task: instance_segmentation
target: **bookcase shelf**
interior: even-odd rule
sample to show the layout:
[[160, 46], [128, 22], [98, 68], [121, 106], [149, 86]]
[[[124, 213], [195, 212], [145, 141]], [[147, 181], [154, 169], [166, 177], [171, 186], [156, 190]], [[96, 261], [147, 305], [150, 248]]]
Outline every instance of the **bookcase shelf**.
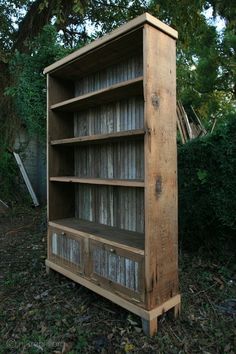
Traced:
[[124, 89], [126, 98], [131, 96], [140, 95], [143, 93], [143, 77], [139, 77], [134, 79], [125, 81], [121, 83], [116, 84], [107, 88], [103, 89], [80, 96], [64, 101], [51, 105], [51, 109], [56, 111], [71, 112], [80, 110], [84, 110], [91, 107], [94, 107], [101, 104], [108, 103], [114, 101], [119, 100], [124, 97]]
[[46, 263], [47, 270], [53, 269], [116, 303], [141, 317], [145, 334], [154, 335], [157, 330], [157, 317], [170, 310], [177, 316], [180, 306], [180, 298], [178, 284], [177, 206], [176, 109], [176, 82], [175, 51], [177, 32], [150, 15], [145, 13], [106, 36], [71, 54], [46, 68], [47, 80], [48, 202], [48, 253]]
[[50, 181], [53, 182], [74, 183], [88, 184], [101, 185], [121, 186], [126, 187], [144, 187], [144, 181], [134, 180], [127, 180], [115, 179], [87, 178], [81, 178], [73, 176], [61, 176], [59, 177], [50, 177]]
[[51, 140], [51, 145], [73, 145], [71, 146], [78, 144], [87, 144], [98, 143], [96, 144], [107, 142], [111, 142], [117, 141], [124, 138], [139, 138], [145, 135], [145, 129], [134, 129], [136, 130], [122, 131], [112, 133], [102, 134], [83, 136], [76, 137], [63, 139], [53, 140]]
[[93, 222], [75, 218], [69, 218], [65, 219], [61, 219], [49, 222], [50, 227], [58, 228], [63, 231], [68, 232], [72, 232], [78, 234], [79, 236], [83, 236], [96, 241], [104, 242], [109, 245], [119, 247], [137, 254], [144, 255], [144, 235], [141, 233], [125, 230], [100, 224]]

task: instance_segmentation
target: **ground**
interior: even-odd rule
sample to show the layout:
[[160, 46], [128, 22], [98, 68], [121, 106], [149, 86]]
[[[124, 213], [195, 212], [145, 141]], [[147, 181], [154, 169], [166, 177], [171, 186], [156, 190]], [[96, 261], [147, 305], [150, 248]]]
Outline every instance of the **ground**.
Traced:
[[234, 310], [224, 306], [223, 302], [229, 299], [235, 298], [236, 282], [233, 256], [217, 257], [202, 252], [197, 254], [188, 254], [180, 251], [180, 279], [182, 299], [182, 313], [179, 319], [175, 321], [170, 319], [165, 315], [159, 320], [159, 332], [154, 338], [148, 338], [142, 334], [140, 319], [81, 286], [55, 273], [47, 275], [45, 270], [46, 244], [46, 218], [44, 209], [33, 209], [22, 207], [14, 207], [6, 216], [0, 216], [0, 354], [15, 353], [68, 353], [72, 354], [79, 353], [184, 353], [235, 353], [236, 343], [235, 344], [236, 331]]

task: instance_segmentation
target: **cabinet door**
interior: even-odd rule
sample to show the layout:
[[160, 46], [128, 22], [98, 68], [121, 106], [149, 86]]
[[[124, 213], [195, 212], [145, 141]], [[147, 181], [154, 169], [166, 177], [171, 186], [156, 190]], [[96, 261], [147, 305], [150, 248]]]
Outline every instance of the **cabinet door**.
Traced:
[[143, 281], [144, 277], [144, 271], [143, 266], [144, 264], [142, 255], [136, 254], [116, 247], [112, 247], [95, 241], [90, 241], [90, 277], [102, 286], [103, 286], [116, 293], [127, 295], [131, 299], [138, 301], [143, 301], [144, 291]]
[[83, 250], [83, 240], [76, 235], [64, 231], [56, 228], [49, 228], [48, 235], [48, 256], [49, 260], [57, 264], [70, 269], [71, 270], [76, 273], [83, 273], [84, 269]]

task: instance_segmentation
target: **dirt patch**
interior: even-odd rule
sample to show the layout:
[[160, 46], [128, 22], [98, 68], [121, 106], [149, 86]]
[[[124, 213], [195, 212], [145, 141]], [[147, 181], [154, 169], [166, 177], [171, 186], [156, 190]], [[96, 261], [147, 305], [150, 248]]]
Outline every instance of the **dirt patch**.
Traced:
[[182, 315], [177, 321], [172, 321], [165, 315], [160, 319], [158, 335], [153, 338], [148, 338], [141, 332], [141, 322], [139, 318], [86, 289], [55, 273], [48, 276], [45, 271], [46, 243], [46, 215], [45, 210], [18, 207], [5, 216], [0, 217], [0, 354], [13, 353], [120, 353], [228, 353], [233, 354], [236, 346], [235, 340], [236, 330], [234, 315], [220, 311], [221, 305], [225, 300], [235, 298], [236, 282], [233, 256], [227, 255], [221, 259], [209, 259], [206, 254], [196, 255], [182, 254], [180, 258], [180, 273], [182, 300]]

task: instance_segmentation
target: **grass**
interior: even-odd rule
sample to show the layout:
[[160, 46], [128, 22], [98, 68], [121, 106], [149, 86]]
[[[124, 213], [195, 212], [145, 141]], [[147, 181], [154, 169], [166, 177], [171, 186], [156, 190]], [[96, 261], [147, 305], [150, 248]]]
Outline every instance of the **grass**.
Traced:
[[234, 353], [236, 332], [235, 317], [222, 313], [218, 307], [224, 300], [234, 298], [236, 287], [235, 268], [233, 256], [228, 254], [223, 257], [210, 257], [205, 253], [191, 254], [181, 253], [180, 260], [180, 282], [182, 298], [182, 315], [177, 321], [169, 320], [165, 314], [159, 321], [159, 333], [151, 339], [144, 336], [141, 330], [141, 322], [139, 318], [86, 289], [55, 273], [46, 276], [44, 261], [46, 256], [46, 233], [45, 210], [24, 208], [15, 208], [6, 217], [0, 217], [0, 253], [0, 354], [13, 353], [29, 354], [38, 353], [67, 353], [71, 354], [84, 353], [157, 353], [169, 354], [173, 353], [215, 353]]

